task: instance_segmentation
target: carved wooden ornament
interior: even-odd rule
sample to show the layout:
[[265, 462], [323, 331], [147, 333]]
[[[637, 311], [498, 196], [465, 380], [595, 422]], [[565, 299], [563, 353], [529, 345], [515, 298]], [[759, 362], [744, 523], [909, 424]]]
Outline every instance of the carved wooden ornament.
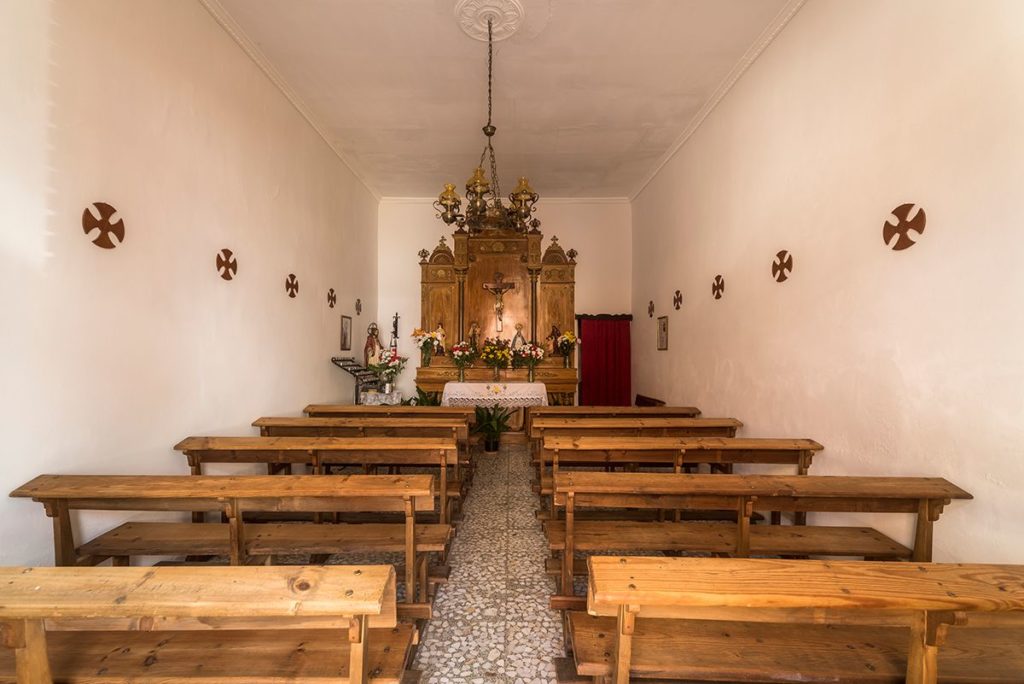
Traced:
[[712, 289], [713, 298], [717, 300], [722, 298], [725, 290], [725, 282], [722, 275], [716, 275], [713, 282]]
[[780, 283], [784, 282], [788, 279], [789, 275], [793, 268], [793, 256], [786, 250], [782, 250], [777, 253], [772, 265], [772, 274], [774, 279]]
[[680, 290], [676, 290], [673, 296], [673, 305], [676, 310], [680, 310], [683, 298]]
[[883, 241], [894, 251], [904, 250], [916, 244], [916, 240], [909, 233], [915, 233], [919, 236], [924, 232], [926, 224], [926, 215], [923, 209], [912, 203], [905, 203], [895, 208], [883, 226]]
[[334, 288], [329, 288], [327, 295], [327, 301], [330, 308], [335, 308], [337, 298]]
[[226, 281], [231, 281], [237, 273], [238, 265], [237, 260], [230, 249], [224, 248], [216, 255], [216, 268], [221, 278]]
[[286, 279], [285, 284], [286, 292], [290, 298], [296, 298], [299, 288], [299, 284], [297, 278], [294, 274], [289, 274]]
[[84, 232], [96, 246], [106, 249], [113, 249], [123, 242], [125, 235], [125, 226], [123, 220], [117, 217], [117, 210], [112, 206], [103, 202], [95, 202], [85, 209], [82, 216], [82, 224]]

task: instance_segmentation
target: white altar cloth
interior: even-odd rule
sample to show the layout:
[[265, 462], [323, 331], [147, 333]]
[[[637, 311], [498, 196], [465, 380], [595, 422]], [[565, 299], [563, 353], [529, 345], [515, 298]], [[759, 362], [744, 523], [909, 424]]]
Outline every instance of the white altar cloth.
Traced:
[[531, 406], [548, 406], [546, 387], [544, 383], [512, 382], [447, 382], [444, 387], [441, 406], [493, 406], [498, 405], [511, 408], [519, 408]]

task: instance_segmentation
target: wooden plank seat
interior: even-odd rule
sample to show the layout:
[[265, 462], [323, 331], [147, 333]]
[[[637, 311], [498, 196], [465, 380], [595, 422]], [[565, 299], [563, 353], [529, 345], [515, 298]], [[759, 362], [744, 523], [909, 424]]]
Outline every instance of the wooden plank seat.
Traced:
[[631, 416], [666, 417], [691, 418], [701, 416], [701, 411], [697, 407], [687, 406], [536, 406], [527, 409], [526, 421], [526, 428], [528, 433], [533, 419], [537, 417], [574, 417], [578, 418], [591, 417], [595, 418], [604, 417]]
[[442, 418], [465, 418], [470, 426], [475, 423], [475, 407], [433, 406], [408, 406], [402, 405], [384, 406], [351, 405], [331, 404], [310, 404], [302, 411], [309, 417], [408, 417], [412, 416]]
[[404, 513], [406, 575], [406, 603], [426, 600], [426, 587], [417, 582], [417, 572], [421, 567], [416, 549], [416, 510], [433, 509], [435, 478], [430, 475], [370, 475], [182, 476], [41, 475], [12, 492], [10, 496], [29, 498], [42, 503], [53, 524], [56, 564], [61, 566], [90, 565], [105, 561], [105, 556], [79, 556], [70, 515], [73, 510], [150, 511], [218, 511], [226, 518], [230, 534], [229, 555], [232, 565], [245, 565], [248, 557], [246, 512], [287, 512], [310, 513], [357, 512]]
[[[605, 550], [629, 548], [638, 541], [639, 530], [627, 525], [620, 537], [610, 524], [574, 520], [576, 508], [695, 509], [735, 510], [738, 524], [725, 523], [711, 532], [697, 523], [684, 523], [674, 534], [682, 535], [675, 550], [720, 551], [713, 544], [728, 542], [729, 548], [721, 550], [740, 557], [754, 553], [753, 539], [767, 540], [765, 550], [776, 544], [801, 556], [800, 549], [816, 548], [819, 553], [833, 555], [858, 555], [858, 551], [894, 549], [883, 558], [897, 552], [889, 539], [876, 532], [865, 532], [860, 528], [820, 528], [798, 525], [798, 534], [780, 526], [751, 526], [749, 516], [757, 508], [773, 511], [805, 512], [861, 512], [917, 514], [916, 532], [911, 558], [917, 561], [931, 560], [934, 521], [938, 520], [945, 505], [956, 499], [972, 499], [970, 494], [941, 478], [682, 474], [674, 473], [610, 473], [564, 470], [555, 476], [554, 503], [565, 508], [565, 521], [547, 521], [549, 534], [564, 528], [560, 587], [572, 588], [572, 560], [576, 549], [579, 528], [589, 533], [595, 526], [605, 528]], [[699, 543], [705, 546], [686, 549], [684, 543]], [[708, 535], [725, 535], [719, 543]], [[643, 523], [656, 530], [659, 523]]]
[[292, 437], [188, 437], [173, 447], [186, 455], [191, 472], [195, 475], [203, 475], [203, 464], [224, 463], [310, 464], [316, 473], [322, 473], [326, 467], [333, 465], [437, 467], [439, 486], [439, 521], [447, 524], [451, 512], [448, 500], [448, 468], [452, 465], [454, 478], [460, 479], [458, 442], [452, 437]]
[[173, 682], [200, 681], [269, 682], [273, 681], [400, 682], [415, 635], [413, 625], [397, 625], [394, 570], [389, 565], [364, 566], [296, 567], [0, 568], [0, 647], [0, 681], [39, 684], [54, 682]]
[[[909, 629], [897, 627], [846, 625], [795, 625], [696, 620], [663, 620], [654, 618], [639, 621], [633, 633], [630, 678], [640, 679], [730, 682], [783, 682], [833, 684], [840, 682], [905, 684], [910, 637]], [[1005, 629], [953, 629], [938, 657], [939, 682], [1019, 682], [1024, 668], [1024, 651], [1008, 641]], [[567, 614], [573, 656], [571, 677], [578, 674], [586, 681], [608, 681], [612, 674], [617, 619], [573, 611]], [[982, 679], [979, 675], [981, 658], [990, 658]], [[566, 677], [559, 682], [580, 680]]]
[[679, 678], [696, 681], [902, 682], [924, 684], [939, 682], [1020, 682], [1024, 664], [1024, 566], [838, 561], [794, 561], [763, 559], [591, 557], [586, 615], [570, 615], [568, 625], [579, 668], [599, 680], [626, 683], [632, 678]]
[[[259, 523], [246, 525], [244, 542], [247, 555], [262, 555], [400, 552], [405, 550], [405, 529], [403, 524], [357, 524]], [[126, 522], [80, 546], [78, 552], [80, 556], [111, 557], [203, 555], [229, 556], [231, 548], [230, 525], [222, 523]], [[415, 549], [418, 554], [445, 552], [451, 536], [451, 526], [446, 524], [417, 524], [415, 530]]]

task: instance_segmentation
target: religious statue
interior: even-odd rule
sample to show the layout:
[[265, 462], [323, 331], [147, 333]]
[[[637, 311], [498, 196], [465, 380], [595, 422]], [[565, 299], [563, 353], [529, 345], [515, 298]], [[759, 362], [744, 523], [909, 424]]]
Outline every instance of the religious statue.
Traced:
[[516, 323], [515, 327], [516, 333], [511, 343], [511, 349], [514, 351], [522, 347], [526, 346], [527, 342], [522, 332], [524, 325], [521, 323]]
[[368, 335], [364, 348], [364, 364], [367, 368], [371, 365], [379, 363], [381, 353], [383, 346], [379, 338], [379, 330], [376, 323], [371, 323], [368, 327], [367, 331]]
[[558, 353], [557, 344], [557, 340], [562, 334], [557, 325], [552, 325], [552, 329], [550, 334], [544, 339], [551, 344], [545, 346], [549, 355], [555, 355]]
[[434, 353], [437, 355], [444, 355], [446, 350], [445, 339], [446, 341], [446, 336], [445, 331], [441, 322], [439, 322], [435, 332], [436, 340], [434, 347]]
[[504, 274], [497, 272], [494, 275], [494, 283], [484, 283], [482, 287], [495, 296], [495, 300], [494, 309], [496, 317], [496, 331], [500, 333], [503, 328], [503, 316], [504, 306], [503, 297], [504, 293], [515, 288], [515, 283], [504, 281]]
[[479, 341], [480, 329], [479, 325], [476, 321], [472, 321], [470, 325], [469, 332], [468, 341], [471, 349], [475, 352], [479, 349], [478, 345]]

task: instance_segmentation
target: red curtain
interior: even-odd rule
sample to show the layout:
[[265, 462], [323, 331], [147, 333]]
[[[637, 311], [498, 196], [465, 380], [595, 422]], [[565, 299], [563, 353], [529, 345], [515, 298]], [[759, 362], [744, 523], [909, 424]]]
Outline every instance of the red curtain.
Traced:
[[631, 406], [631, 369], [630, 328], [631, 316], [596, 316], [579, 318], [580, 352], [580, 405], [595, 406]]

